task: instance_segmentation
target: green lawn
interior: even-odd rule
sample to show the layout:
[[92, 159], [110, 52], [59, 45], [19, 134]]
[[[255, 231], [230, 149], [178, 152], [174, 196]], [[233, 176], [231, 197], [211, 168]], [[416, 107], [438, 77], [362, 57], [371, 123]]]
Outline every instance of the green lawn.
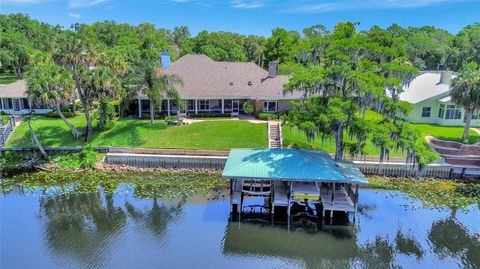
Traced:
[[[188, 125], [167, 127], [162, 121], [158, 121], [151, 127], [149, 120], [131, 119], [120, 119], [113, 129], [103, 132], [96, 131], [91, 140], [92, 146], [115, 146], [159, 148], [204, 149], [213, 149], [224, 150], [233, 148], [258, 147], [267, 147], [267, 131], [266, 124], [256, 124], [245, 121], [218, 120], [201, 122]], [[34, 129], [44, 146], [49, 147], [72, 146], [81, 146], [83, 141], [78, 141], [74, 139], [68, 128], [61, 119], [55, 119], [43, 117], [36, 117], [33, 122]], [[33, 146], [27, 126], [23, 123], [14, 132], [8, 142], [6, 147], [24, 147]], [[74, 125], [84, 127], [85, 123], [84, 117], [80, 115], [70, 119]]]
[[18, 79], [13, 75], [5, 74], [1, 75], [0, 76], [0, 84], [9, 84], [14, 82]]
[[[464, 131], [464, 127], [452, 126], [443, 126], [432, 124], [411, 124], [413, 128], [419, 131], [423, 135], [421, 136], [431, 135], [437, 138], [442, 140], [446, 140], [462, 142], [462, 136]], [[471, 144], [473, 143], [480, 142], [480, 135], [470, 129], [469, 133], [469, 137], [467, 143]]]

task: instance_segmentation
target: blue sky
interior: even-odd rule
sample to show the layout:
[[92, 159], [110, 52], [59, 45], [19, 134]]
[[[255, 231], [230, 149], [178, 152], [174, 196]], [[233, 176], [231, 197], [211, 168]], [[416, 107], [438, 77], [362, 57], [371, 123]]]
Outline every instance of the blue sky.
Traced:
[[0, 0], [0, 13], [4, 14], [21, 12], [29, 15], [33, 18], [52, 24], [58, 24], [68, 27], [74, 22], [90, 23], [107, 19], [134, 24], [145, 22], [154, 23], [157, 27], [172, 28], [178, 25], [188, 25], [193, 35], [202, 30], [216, 31], [220, 30], [237, 32], [244, 34], [253, 34], [269, 36], [272, 29], [276, 27], [281, 27], [291, 30], [301, 30], [306, 27], [317, 24], [323, 24], [331, 29], [337, 22], [344, 21], [360, 22], [360, 29], [367, 29], [374, 25], [386, 27], [393, 23], [397, 23], [403, 26], [418, 26], [431, 25], [445, 29], [453, 33], [457, 32], [465, 25], [480, 22], [480, 0], [295, 0], [161, 0], [4, 0]]

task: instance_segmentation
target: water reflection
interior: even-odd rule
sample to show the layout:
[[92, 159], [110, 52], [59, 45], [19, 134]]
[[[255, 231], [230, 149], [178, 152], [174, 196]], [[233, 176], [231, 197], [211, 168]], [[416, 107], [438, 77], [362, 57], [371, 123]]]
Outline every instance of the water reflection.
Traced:
[[104, 258], [110, 256], [107, 252], [111, 252], [109, 241], [114, 240], [116, 237], [126, 225], [126, 214], [122, 209], [113, 205], [113, 200], [112, 195], [101, 195], [100, 193], [90, 194], [81, 194], [72, 193], [64, 195], [44, 196], [40, 197], [41, 216], [45, 224], [45, 232], [46, 242], [49, 248], [56, 254], [62, 256], [66, 256], [80, 263], [87, 259], [91, 265], [101, 264]]
[[433, 246], [433, 250], [441, 259], [445, 259], [449, 257], [453, 257], [461, 261], [462, 266], [466, 268], [480, 268], [480, 235], [470, 235], [466, 227], [465, 227], [454, 218], [451, 217], [444, 220], [440, 220], [433, 223], [430, 231], [428, 237]]
[[0, 197], [1, 206], [0, 231], [0, 268], [126, 268], [130, 267], [147, 268], [270, 268], [274, 267], [293, 268], [406, 268], [447, 267], [480, 268], [479, 210], [475, 205], [470, 212], [459, 211], [452, 215], [450, 209], [432, 209], [420, 207], [404, 207], [410, 199], [383, 191], [362, 190], [358, 229], [340, 230], [321, 230], [314, 232], [303, 230], [289, 231], [286, 226], [261, 223], [229, 221], [229, 199], [211, 201], [197, 196], [186, 199], [164, 200], [154, 192], [152, 196], [144, 197], [134, 186], [121, 184], [120, 186], [103, 186], [118, 191], [83, 194], [68, 190], [53, 192], [49, 189], [37, 189], [32, 193], [17, 187], [10, 193]]

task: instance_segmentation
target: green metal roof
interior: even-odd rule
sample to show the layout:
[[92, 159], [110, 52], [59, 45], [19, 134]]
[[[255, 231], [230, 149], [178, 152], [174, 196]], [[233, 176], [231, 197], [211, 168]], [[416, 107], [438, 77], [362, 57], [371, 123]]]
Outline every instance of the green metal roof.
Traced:
[[226, 178], [250, 178], [276, 180], [299, 181], [317, 181], [360, 184], [368, 184], [364, 176], [352, 162], [350, 166], [343, 162], [337, 166], [336, 162], [331, 158], [329, 154], [323, 151], [313, 151], [290, 149], [232, 149], [230, 153], [222, 175]]

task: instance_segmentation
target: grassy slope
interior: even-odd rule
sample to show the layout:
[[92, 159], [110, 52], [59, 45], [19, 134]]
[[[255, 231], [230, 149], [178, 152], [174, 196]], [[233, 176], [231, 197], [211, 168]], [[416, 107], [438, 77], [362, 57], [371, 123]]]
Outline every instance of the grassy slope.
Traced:
[[[255, 124], [244, 121], [207, 121], [184, 126], [168, 127], [161, 121], [156, 121], [155, 125], [151, 126], [148, 120], [128, 119], [120, 119], [113, 129], [103, 132], [96, 131], [91, 141], [93, 146], [118, 146], [164, 148], [205, 149], [225, 149], [247, 147], [267, 147], [267, 129], [265, 124]], [[74, 139], [62, 120], [43, 117], [37, 117], [32, 124], [44, 146], [50, 147], [67, 146], [79, 146], [83, 143]], [[7, 147], [32, 146], [29, 132], [25, 123], [17, 128], [8, 142]], [[84, 118], [80, 115], [70, 119], [75, 126], [85, 126]]]
[[[464, 131], [464, 127], [452, 126], [442, 126], [431, 124], [412, 124], [412, 127], [419, 131], [423, 136], [430, 135], [434, 136], [439, 139], [446, 140], [457, 141], [462, 142], [462, 136]], [[469, 133], [469, 137], [467, 142], [470, 144], [480, 142], [480, 135], [470, 129]]]
[[[307, 141], [306, 136], [301, 132], [294, 128], [285, 127], [282, 129], [283, 133], [284, 142], [288, 144], [293, 144], [301, 148], [308, 148], [325, 150], [330, 153], [335, 153], [335, 142], [332, 138], [324, 141], [318, 138], [313, 141]], [[461, 141], [461, 137], [464, 129], [463, 127], [441, 126], [432, 124], [410, 124], [413, 128], [419, 131], [422, 136], [431, 135], [443, 140]], [[367, 142], [366, 149], [369, 155], [379, 155], [379, 149], [375, 148], [368, 140]], [[480, 135], [473, 131], [469, 131], [469, 136], [468, 143], [480, 142]], [[367, 111], [366, 117], [369, 119], [375, 119], [379, 117], [375, 112]], [[390, 156], [402, 156], [402, 152], [391, 152]], [[348, 142], [348, 138], [346, 135], [345, 138]]]

